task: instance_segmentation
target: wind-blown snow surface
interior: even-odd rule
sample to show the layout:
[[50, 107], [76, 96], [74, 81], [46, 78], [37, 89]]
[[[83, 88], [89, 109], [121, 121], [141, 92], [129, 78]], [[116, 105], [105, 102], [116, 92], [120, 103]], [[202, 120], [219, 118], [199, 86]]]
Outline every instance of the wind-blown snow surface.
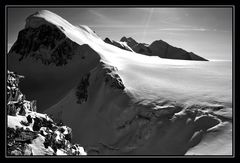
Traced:
[[[88, 149], [88, 154], [132, 154], [165, 155], [197, 155], [202, 154], [207, 155], [232, 154], [232, 79], [231, 62], [211, 61], [207, 62], [164, 59], [157, 57], [153, 57], [147, 56], [121, 49], [106, 43], [101, 39], [89, 28], [85, 26], [76, 27], [57, 15], [48, 11], [44, 10], [29, 17], [25, 26], [35, 28], [43, 24], [55, 25], [60, 30], [72, 41], [80, 45], [86, 44], [99, 55], [100, 60], [96, 66], [86, 72], [81, 81], [80, 87], [76, 85], [58, 102], [45, 112], [52, 115], [61, 120], [73, 130], [73, 142], [78, 142]], [[76, 91], [77, 89], [84, 98], [77, 102]]]

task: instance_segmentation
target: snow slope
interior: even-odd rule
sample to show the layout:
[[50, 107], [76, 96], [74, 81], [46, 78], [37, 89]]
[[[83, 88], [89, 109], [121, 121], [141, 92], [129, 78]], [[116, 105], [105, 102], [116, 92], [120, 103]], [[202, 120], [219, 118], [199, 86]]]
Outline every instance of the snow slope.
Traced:
[[[81, 60], [75, 59], [76, 65], [81, 64], [83, 69], [78, 78], [73, 78], [75, 82], [72, 82], [71, 89], [66, 89], [61, 98], [57, 99], [51, 107], [44, 112], [54, 115], [55, 118], [60, 120], [73, 129], [73, 142], [77, 142], [86, 147], [88, 154], [124, 154], [171, 155], [182, 155], [186, 154], [193, 155], [204, 154], [217, 155], [221, 154], [232, 155], [232, 81], [231, 62], [219, 62], [211, 61], [207, 62], [164, 59], [152, 56], [147, 56], [121, 49], [104, 42], [89, 28], [85, 26], [75, 27], [59, 16], [49, 11], [43, 10], [28, 17], [26, 23], [26, 28], [37, 28], [43, 25], [52, 26], [62, 32], [66, 37], [70, 43], [74, 42], [80, 46], [87, 44], [90, 48], [96, 52], [89, 58], [94, 58], [92, 64], [88, 64], [84, 67]], [[21, 68], [25, 59], [22, 63], [14, 62]], [[16, 55], [11, 49], [9, 55]], [[49, 66], [43, 66], [47, 70], [51, 71]], [[89, 48], [84, 55], [88, 57]], [[77, 69], [71, 71], [76, 74]], [[23, 68], [21, 71], [30, 71]], [[77, 54], [82, 52], [76, 50]], [[50, 65], [55, 69], [55, 65]], [[71, 62], [65, 66], [71, 65]], [[28, 63], [32, 64], [30, 60]]]

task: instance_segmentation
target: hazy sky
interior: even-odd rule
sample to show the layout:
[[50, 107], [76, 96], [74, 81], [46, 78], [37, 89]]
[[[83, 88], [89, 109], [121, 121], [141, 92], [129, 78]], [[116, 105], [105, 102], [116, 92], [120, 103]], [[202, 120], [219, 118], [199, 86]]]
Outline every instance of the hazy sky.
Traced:
[[103, 39], [108, 36], [111, 39], [119, 41], [124, 36], [133, 38], [137, 41], [147, 43], [149, 44], [156, 40], [163, 40], [174, 46], [182, 48], [188, 51], [191, 51], [199, 55], [208, 59], [217, 59], [232, 60], [232, 8], [8, 8], [8, 43], [9, 47], [15, 42], [19, 31], [24, 28], [26, 17], [35, 12], [42, 9], [47, 9], [59, 15], [74, 25], [80, 24], [89, 26], [92, 29]]

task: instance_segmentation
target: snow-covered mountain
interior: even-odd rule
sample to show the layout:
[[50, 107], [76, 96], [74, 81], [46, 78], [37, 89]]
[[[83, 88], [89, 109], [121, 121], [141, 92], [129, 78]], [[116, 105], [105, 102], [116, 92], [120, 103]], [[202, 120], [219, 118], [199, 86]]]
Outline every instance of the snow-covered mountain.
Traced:
[[[141, 154], [148, 155], [207, 155], [232, 154], [232, 80], [231, 63], [210, 61], [208, 62], [181, 60], [176, 60], [144, 55], [114, 46], [111, 40], [106, 43], [94, 32], [86, 26], [74, 26], [59, 16], [49, 11], [44, 10], [27, 17], [25, 28], [19, 32], [18, 38], [8, 54], [8, 69], [16, 72], [25, 76], [22, 87], [25, 94], [31, 98], [36, 99], [42, 104], [39, 108], [46, 113], [61, 121], [72, 129], [73, 133], [72, 141], [82, 145], [88, 154], [114, 155], [126, 154], [137, 155]], [[127, 45], [134, 51], [132, 44], [136, 43], [131, 40]]]

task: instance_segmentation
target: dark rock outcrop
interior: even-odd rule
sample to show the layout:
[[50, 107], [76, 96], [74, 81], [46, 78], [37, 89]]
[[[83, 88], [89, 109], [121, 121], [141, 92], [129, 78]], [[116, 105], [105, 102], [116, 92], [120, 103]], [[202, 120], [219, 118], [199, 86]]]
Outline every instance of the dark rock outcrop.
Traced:
[[137, 42], [132, 38], [130, 37], [126, 38], [125, 36], [121, 38], [120, 41], [128, 43], [126, 44], [131, 47], [131, 48], [138, 44], [138, 42]]
[[188, 52], [180, 48], [175, 47], [170, 45], [162, 40], [157, 40], [159, 41], [154, 41], [149, 47], [151, 50], [152, 51], [151, 55], [156, 56], [158, 56], [162, 58], [178, 59], [189, 60], [194, 60], [207, 61], [207, 60], [191, 52]]
[[107, 73], [105, 77], [105, 81], [107, 85], [108, 83], [112, 88], [124, 90], [125, 86], [124, 86], [122, 81], [120, 77], [117, 73], [113, 72], [109, 73]]
[[53, 26], [43, 24], [43, 25], [40, 26], [36, 28], [31, 28], [33, 27], [26, 28], [19, 32], [19, 34], [17, 40], [14, 44], [9, 53], [13, 53], [14, 52], [21, 55], [20, 56], [19, 61], [20, 61], [29, 56], [34, 58], [37, 60], [41, 60], [42, 63], [46, 65], [52, 64], [52, 63], [58, 66], [66, 65], [69, 59], [70, 60], [71, 60], [73, 55], [74, 55], [74, 49], [76, 49], [78, 45], [77, 43], [73, 42], [68, 38], [67, 39], [66, 35], [57, 28]]
[[68, 64], [72, 59], [74, 55], [80, 55], [83, 60], [87, 57], [84, 54], [86, 50], [93, 51], [87, 44], [80, 45], [73, 41], [68, 38], [59, 28], [52, 24], [46, 23], [35, 27], [27, 26], [19, 32], [18, 37], [16, 41], [13, 45], [9, 52], [10, 55], [14, 54], [18, 54], [19, 56], [18, 60], [21, 61], [24, 59], [29, 57], [41, 62], [45, 65], [49, 65], [52, 64], [58, 66], [63, 66]]
[[78, 100], [77, 99], [77, 103], [82, 104], [82, 103], [87, 101], [88, 96], [88, 92], [87, 90], [89, 85], [89, 81], [90, 73], [88, 73], [84, 75], [81, 80], [77, 87], [76, 95]]
[[104, 81], [104, 82], [112, 88], [117, 89], [123, 90], [125, 87], [123, 83], [121, 78], [120, 77], [117, 73], [117, 71], [118, 71], [116, 67], [100, 62], [99, 66], [96, 69], [99, 76], [100, 73], [102, 77], [103, 75]]
[[124, 90], [125, 87], [120, 77], [117, 73], [117, 68], [109, 65], [107, 65], [102, 62], [101, 61], [97, 67], [96, 67], [90, 72], [82, 76], [81, 80], [78, 85], [76, 89], [76, 93], [75, 94], [77, 98], [77, 103], [80, 104], [81, 104], [87, 101], [88, 99], [88, 88], [89, 88], [91, 84], [90, 81], [90, 77], [93, 76], [95, 77], [92, 77], [97, 79], [95, 80], [103, 80], [104, 83], [108, 86], [114, 89], [117, 89]]

